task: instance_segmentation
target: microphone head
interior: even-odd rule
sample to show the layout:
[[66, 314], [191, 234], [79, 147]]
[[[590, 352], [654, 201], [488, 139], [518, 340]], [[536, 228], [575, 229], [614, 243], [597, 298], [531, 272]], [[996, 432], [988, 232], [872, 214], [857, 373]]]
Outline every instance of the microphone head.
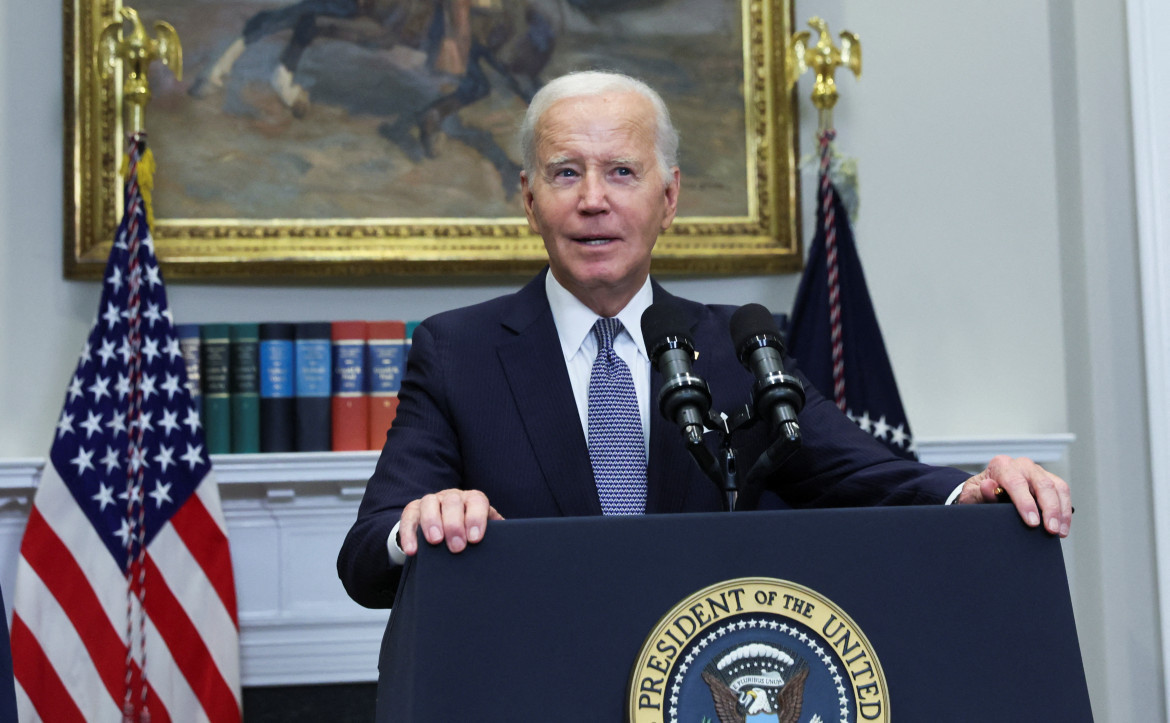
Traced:
[[657, 363], [657, 359], [665, 350], [683, 348], [693, 355], [694, 343], [689, 334], [689, 323], [687, 317], [676, 305], [663, 302], [658, 302], [650, 305], [643, 313], [641, 323], [643, 338], [651, 359]]
[[779, 330], [772, 314], [766, 307], [756, 302], [740, 306], [733, 314], [730, 320], [729, 327], [731, 338], [741, 363], [747, 364], [752, 351], [766, 346], [774, 348], [782, 352], [784, 348]]

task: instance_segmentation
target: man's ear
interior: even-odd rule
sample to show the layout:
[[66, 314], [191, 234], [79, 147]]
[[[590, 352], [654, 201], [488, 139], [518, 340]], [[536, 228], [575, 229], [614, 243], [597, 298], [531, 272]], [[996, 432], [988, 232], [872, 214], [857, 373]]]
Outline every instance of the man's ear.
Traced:
[[664, 189], [665, 199], [665, 208], [661, 228], [664, 231], [668, 229], [672, 223], [677, 212], [677, 205], [680, 188], [681, 178], [681, 174], [678, 166], [672, 169], [672, 177]]
[[534, 196], [526, 171], [520, 171], [521, 194], [525, 212], [530, 229], [535, 233], [540, 234], [540, 230], [536, 222], [534, 211]]

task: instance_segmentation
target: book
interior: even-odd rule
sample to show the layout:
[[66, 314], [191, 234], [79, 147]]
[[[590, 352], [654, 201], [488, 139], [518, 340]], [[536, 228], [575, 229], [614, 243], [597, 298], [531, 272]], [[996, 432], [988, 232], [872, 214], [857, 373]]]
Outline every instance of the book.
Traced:
[[332, 450], [337, 451], [364, 450], [368, 448], [369, 432], [369, 399], [367, 387], [366, 360], [367, 323], [363, 321], [334, 321], [332, 325], [332, 361], [333, 373], [332, 396]]
[[219, 454], [231, 452], [230, 354], [229, 324], [209, 323], [201, 325], [200, 352], [200, 365], [203, 401], [202, 421], [208, 454]]
[[259, 336], [258, 323], [235, 323], [230, 326], [231, 428], [233, 453], [255, 453], [260, 451], [259, 366]]
[[186, 386], [193, 405], [202, 420], [202, 394], [200, 372], [200, 325], [195, 323], [187, 323], [185, 324], [177, 324], [175, 327], [181, 354], [185, 364], [187, 377]]
[[262, 452], [290, 452], [295, 450], [294, 424], [295, 420], [295, 378], [294, 325], [289, 323], [270, 322], [259, 324], [260, 414], [260, 448]]
[[332, 345], [332, 331], [330, 322], [302, 322], [295, 324], [295, 443], [297, 451], [330, 451], [332, 443], [331, 423]]
[[405, 364], [405, 324], [401, 321], [375, 321], [368, 324], [368, 337], [367, 341], [369, 376], [369, 449], [381, 449], [396, 414], [399, 392]]
[[423, 322], [419, 321], [408, 321], [405, 326], [405, 349], [407, 358], [409, 357], [409, 353], [412, 343], [413, 336], [415, 329]]

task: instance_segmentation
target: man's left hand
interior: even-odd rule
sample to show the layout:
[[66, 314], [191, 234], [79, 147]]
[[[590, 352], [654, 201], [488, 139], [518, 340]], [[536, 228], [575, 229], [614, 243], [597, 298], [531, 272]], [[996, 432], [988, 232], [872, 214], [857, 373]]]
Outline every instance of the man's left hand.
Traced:
[[1069, 533], [1072, 514], [1071, 496], [1068, 484], [1064, 480], [1027, 458], [1011, 458], [1001, 455], [991, 460], [985, 470], [967, 480], [963, 485], [955, 503], [994, 503], [1006, 497], [1010, 499], [1027, 525], [1037, 527], [1043, 519], [1047, 531], [1065, 538]]

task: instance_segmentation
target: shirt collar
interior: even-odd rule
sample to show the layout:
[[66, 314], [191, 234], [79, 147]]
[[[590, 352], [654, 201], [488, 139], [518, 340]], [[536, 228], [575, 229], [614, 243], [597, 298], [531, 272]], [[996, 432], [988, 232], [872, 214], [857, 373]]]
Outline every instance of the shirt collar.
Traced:
[[[550, 270], [545, 276], [545, 289], [554, 319], [563, 353], [567, 361], [577, 353], [597, 320], [598, 316], [557, 281]], [[653, 289], [648, 276], [640, 289], [617, 315], [642, 356], [648, 359], [641, 328], [641, 315], [653, 302]]]

